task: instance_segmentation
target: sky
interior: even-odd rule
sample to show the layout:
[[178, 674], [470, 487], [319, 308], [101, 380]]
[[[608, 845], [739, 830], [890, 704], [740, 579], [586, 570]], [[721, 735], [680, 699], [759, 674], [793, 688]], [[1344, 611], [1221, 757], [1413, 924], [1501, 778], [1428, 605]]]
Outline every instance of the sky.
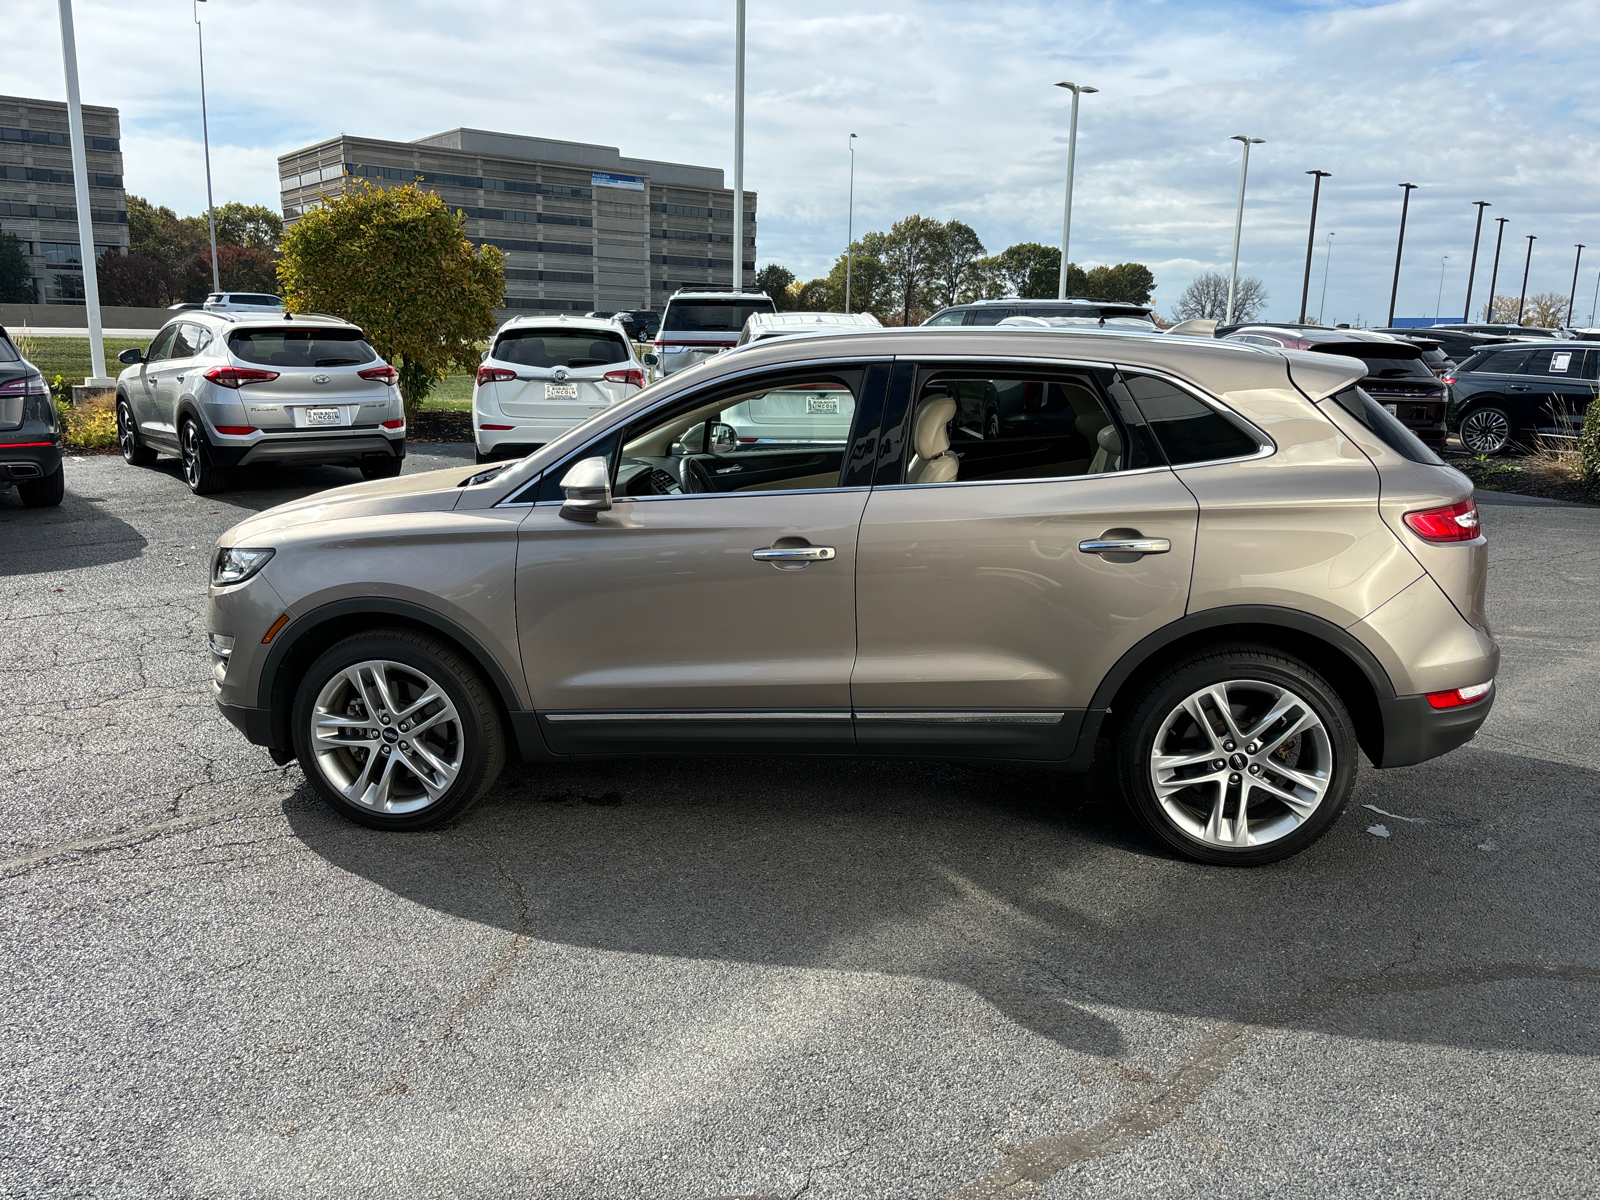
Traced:
[[[1387, 316], [1404, 182], [1414, 182], [1396, 315], [1462, 315], [1477, 200], [1489, 201], [1474, 295], [1486, 298], [1498, 216], [1507, 218], [1498, 292], [1519, 290], [1528, 234], [1536, 235], [1527, 290], [1569, 292], [1577, 242], [1587, 242], [1576, 315], [1586, 324], [1600, 276], [1600, 2], [1572, 0], [1513, 6], [1501, 0], [960, 0], [814, 0], [804, 5], [748, 0], [745, 187], [759, 194], [759, 263], [780, 262], [804, 279], [824, 273], [846, 243], [849, 133], [857, 136], [854, 221], [857, 235], [912, 213], [970, 223], [992, 254], [1017, 241], [1060, 242], [1070, 95], [1052, 84], [1065, 79], [1098, 87], [1081, 101], [1071, 257], [1083, 266], [1139, 260], [1156, 274], [1155, 307], [1166, 313], [1196, 273], [1229, 269], [1241, 161], [1236, 133], [1266, 139], [1251, 152], [1239, 271], [1265, 281], [1270, 319], [1298, 317], [1314, 168], [1333, 173], [1323, 184], [1309, 310], [1327, 320], [1381, 324]], [[528, 0], [75, 0], [83, 101], [120, 108], [127, 190], [186, 214], [205, 208], [193, 9], [205, 19], [212, 167], [217, 199], [279, 205], [276, 156], [341, 132], [404, 141], [461, 125], [617, 146], [624, 155], [723, 167], [732, 185], [734, 0], [675, 0], [670, 4]], [[4, 90], [27, 97], [65, 98], [55, 0], [6, 0], [9, 47]]]

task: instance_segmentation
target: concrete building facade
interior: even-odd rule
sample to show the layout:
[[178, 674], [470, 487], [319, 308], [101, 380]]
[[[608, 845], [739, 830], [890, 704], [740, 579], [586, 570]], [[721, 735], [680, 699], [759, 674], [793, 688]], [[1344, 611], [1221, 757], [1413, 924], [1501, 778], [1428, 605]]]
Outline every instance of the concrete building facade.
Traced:
[[[390, 187], [415, 182], [465, 214], [467, 236], [477, 244], [496, 244], [506, 255], [506, 293], [501, 317], [531, 313], [580, 313], [596, 310], [659, 309], [679, 287], [731, 287], [735, 243], [733, 191], [724, 187], [720, 169], [624, 157], [613, 147], [461, 128], [409, 142], [340, 136], [279, 157], [280, 188], [286, 225], [355, 178]], [[742, 245], [747, 276], [754, 273], [757, 195], [744, 193]]]
[[[33, 278], [36, 303], [84, 305], [84, 290], [67, 109], [65, 102], [0, 96], [0, 230], [19, 238]], [[96, 254], [128, 252], [129, 239], [117, 108], [83, 105], [90, 203]]]

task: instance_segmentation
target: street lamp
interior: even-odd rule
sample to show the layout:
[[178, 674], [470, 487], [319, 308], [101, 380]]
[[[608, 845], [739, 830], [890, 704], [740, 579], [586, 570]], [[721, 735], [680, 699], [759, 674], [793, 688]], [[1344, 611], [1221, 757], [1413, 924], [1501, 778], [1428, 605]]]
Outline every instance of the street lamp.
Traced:
[[1483, 217], [1485, 208], [1491, 206], [1490, 202], [1474, 201], [1477, 208], [1477, 215], [1472, 253], [1469, 268], [1466, 297], [1463, 312], [1463, 322], [1471, 322], [1471, 299]]
[[737, 293], [743, 291], [743, 244], [744, 240], [743, 193], [745, 34], [745, 0], [736, 0], [735, 138], [734, 159], [734, 248], [732, 282], [732, 290]]
[[1335, 231], [1328, 231], [1325, 252], [1325, 267], [1318, 319], [1319, 323], [1325, 323], [1325, 304], [1329, 273], [1331, 265], [1331, 253], [1332, 239], [1335, 235]]
[[213, 292], [221, 292], [218, 266], [214, 206], [209, 151], [208, 122], [206, 102], [203, 55], [203, 28], [198, 13], [198, 3], [207, 0], [193, 0], [192, 11], [197, 30], [197, 40], [199, 52], [200, 87], [202, 110], [202, 123], [204, 156], [208, 202], [208, 221]]
[[1526, 235], [1529, 243], [1525, 263], [1525, 269], [1516, 317], [1516, 324], [1520, 327], [1522, 323], [1526, 294], [1527, 282], [1531, 265], [1531, 254], [1537, 235]]
[[1493, 322], [1494, 316], [1495, 293], [1505, 224], [1508, 223], [1509, 218], [1495, 218], [1500, 227], [1497, 236], [1494, 261], [1491, 278], [1490, 297], [1487, 305], [1484, 319], [1486, 323]]
[[1305, 172], [1314, 176], [1314, 188], [1308, 236], [1308, 245], [1299, 322], [1304, 325], [1306, 318], [1309, 283], [1312, 266], [1315, 230], [1321, 179], [1332, 174], [1321, 170], [1309, 170]]
[[1567, 328], [1571, 328], [1573, 324], [1573, 311], [1575, 304], [1575, 297], [1582, 249], [1585, 248], [1584, 244], [1576, 244], [1577, 253], [1575, 259], [1573, 279], [1571, 293], [1569, 297], [1569, 307], [1567, 317]]
[[847, 215], [847, 270], [845, 308], [846, 313], [851, 312], [851, 278], [853, 243], [853, 201], [854, 141], [858, 139], [856, 134], [850, 133], [848, 142], [850, 169], [849, 197]]
[[1238, 262], [1242, 229], [1242, 217], [1245, 194], [1250, 146], [1264, 143], [1264, 139], [1255, 138], [1244, 135], [1231, 135], [1230, 140], [1240, 141], [1243, 146], [1241, 168], [1241, 174], [1236, 214], [1236, 223], [1226, 311], [1224, 324], [1231, 324], [1233, 320], [1236, 292]]
[[1073, 189], [1079, 102], [1081, 94], [1093, 94], [1099, 90], [1095, 87], [1067, 82], [1058, 82], [1056, 86], [1072, 91], [1071, 112], [1069, 130], [1069, 144], [1064, 206], [1063, 229], [1061, 244], [1061, 261], [1058, 284], [1058, 299], [1066, 299]]
[[92, 217], [88, 187], [85, 135], [83, 125], [71, 0], [58, 0], [73, 170], [73, 177], [88, 333], [93, 374], [88, 382], [95, 386], [110, 387], [113, 382], [106, 374]]
[[1442, 292], [1445, 270], [1445, 265], [1448, 261], [1449, 255], [1444, 255], [1441, 259], [1441, 272], [1439, 286], [1436, 298], [1436, 308], [1435, 319], [1438, 323], [1442, 302]]
[[1398, 185], [1404, 189], [1404, 196], [1394, 276], [1387, 325], [1393, 327], [1405, 230], [1407, 219], [1410, 192], [1419, 186], [1411, 183], [1403, 183]]

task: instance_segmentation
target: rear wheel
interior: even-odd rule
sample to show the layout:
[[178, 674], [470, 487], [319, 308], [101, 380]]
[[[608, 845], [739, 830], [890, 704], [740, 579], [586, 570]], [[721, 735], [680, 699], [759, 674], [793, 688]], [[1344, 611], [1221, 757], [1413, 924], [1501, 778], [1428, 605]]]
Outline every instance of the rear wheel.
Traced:
[[1489, 404], [1472, 409], [1461, 419], [1459, 433], [1463, 446], [1474, 454], [1494, 455], [1503, 452], [1513, 441], [1516, 430], [1515, 422], [1508, 411], [1499, 405]]
[[19, 497], [24, 505], [29, 508], [59, 506], [64, 498], [64, 467], [58, 467], [56, 471], [39, 479], [20, 482], [16, 485]]
[[365, 460], [358, 466], [364, 479], [369, 480], [386, 479], [398, 476], [401, 472], [404, 461], [399, 458]]
[[183, 474], [186, 482], [196, 495], [207, 495], [221, 490], [225, 484], [225, 472], [213, 462], [210, 446], [198, 423], [191, 417], [184, 420], [180, 433], [180, 444]]
[[117, 433], [122, 455], [129, 465], [144, 467], [153, 465], [157, 458], [156, 452], [143, 445], [139, 438], [129, 404], [125, 399], [118, 398], [116, 412]]
[[1161, 840], [1182, 855], [1205, 863], [1246, 866], [1273, 862], [1300, 851], [1327, 830], [1347, 800], [1355, 778], [1359, 751], [1351, 719], [1335, 691], [1309, 666], [1262, 648], [1242, 647], [1209, 652], [1186, 661], [1153, 682], [1137, 697], [1118, 740], [1118, 771], [1123, 792], [1141, 821]]

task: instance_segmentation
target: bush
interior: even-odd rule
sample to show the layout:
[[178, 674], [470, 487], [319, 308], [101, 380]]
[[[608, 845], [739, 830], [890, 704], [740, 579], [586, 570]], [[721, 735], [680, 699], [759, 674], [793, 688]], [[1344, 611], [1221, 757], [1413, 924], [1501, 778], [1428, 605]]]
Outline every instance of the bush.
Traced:
[[1600, 501], [1600, 398], [1588, 404], [1579, 441], [1579, 478], [1588, 496], [1593, 500]]
[[[57, 408], [64, 430], [64, 439], [68, 447], [82, 449], [108, 449], [118, 446], [114, 401], [103, 399], [76, 407], [57, 398]], [[58, 375], [57, 384], [63, 382]]]

